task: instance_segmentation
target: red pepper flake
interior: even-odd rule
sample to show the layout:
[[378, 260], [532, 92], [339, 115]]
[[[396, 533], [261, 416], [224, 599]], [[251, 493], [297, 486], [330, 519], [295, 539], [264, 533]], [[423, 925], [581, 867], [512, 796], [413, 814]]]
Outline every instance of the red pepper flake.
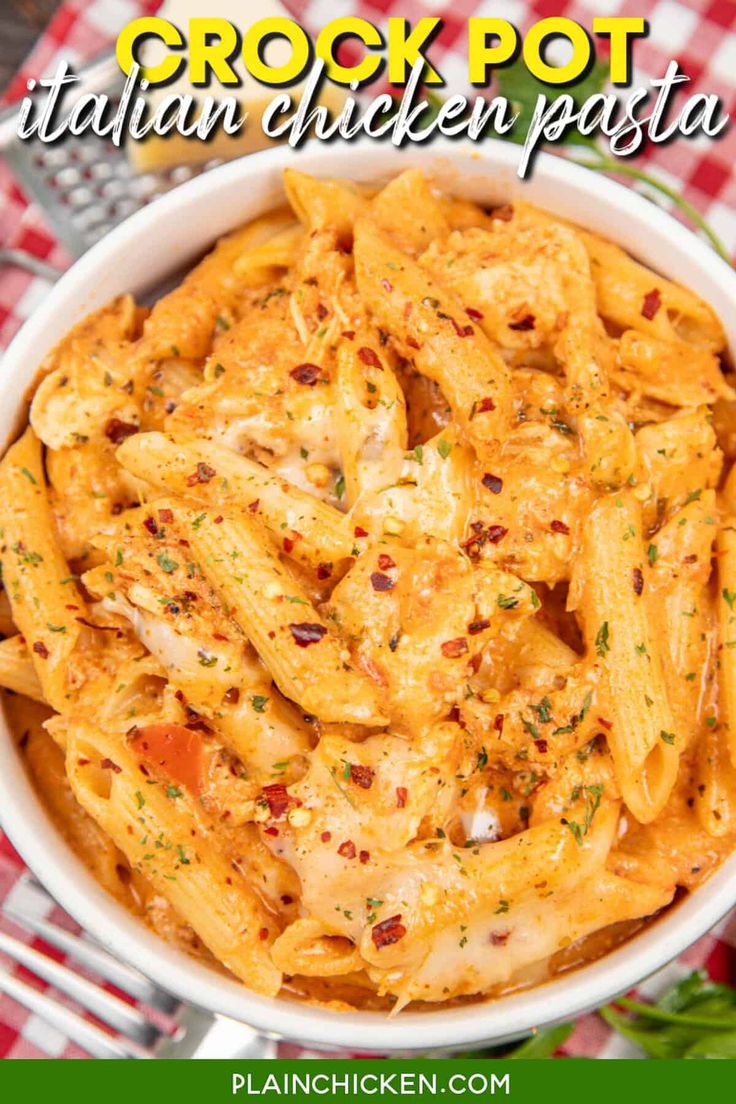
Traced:
[[548, 744], [546, 739], [539, 739], [535, 741], [535, 747], [540, 753], [545, 754], [548, 752]]
[[320, 641], [325, 635], [327, 631], [325, 627], [318, 623], [306, 623], [290, 623], [288, 627], [297, 646], [304, 648]]
[[366, 850], [361, 850], [359, 853], [359, 860], [361, 864], [366, 864], [370, 859], [370, 853]]
[[529, 331], [535, 329], [535, 316], [531, 314], [527, 314], [518, 321], [509, 323], [509, 329], [520, 332]]
[[44, 659], [48, 659], [49, 655], [49, 651], [45, 644], [41, 641], [34, 642], [32, 651]]
[[354, 536], [357, 538], [364, 538], [369, 536], [369, 532], [359, 525], [354, 528]]
[[289, 373], [290, 377], [300, 384], [311, 387], [316, 385], [318, 381], [320, 373], [320, 367], [312, 363], [307, 362], [294, 367]]
[[632, 570], [632, 583], [634, 592], [638, 597], [642, 594], [644, 586], [644, 580], [642, 572], [640, 568], [637, 567]]
[[268, 928], [264, 927], [259, 930], [259, 940], [264, 941], [269, 937], [269, 932]]
[[265, 829], [265, 833], [273, 837], [278, 837], [280, 833], [279, 834], [279, 829], [274, 826], [271, 826]]
[[654, 288], [644, 296], [641, 310], [641, 314], [645, 319], [650, 320], [654, 319], [661, 306], [661, 294], [658, 288]]
[[293, 550], [295, 543], [293, 539], [288, 537], [283, 537], [283, 546], [285, 553], [290, 554]]
[[318, 303], [317, 308], [317, 316], [319, 320], [323, 320], [329, 313], [326, 307], [322, 303]]
[[280, 898], [281, 902], [286, 906], [287, 906], [293, 903], [293, 899], [290, 895], [286, 894], [282, 894]]
[[495, 494], [501, 493], [503, 486], [503, 482], [501, 478], [490, 473], [485, 473], [482, 478], [482, 485]]
[[350, 777], [352, 782], [364, 789], [370, 789], [372, 785], [375, 771], [368, 766], [357, 764], [350, 764]]
[[484, 631], [490, 627], [490, 621], [487, 619], [479, 619], [471, 622], [468, 626], [468, 633], [471, 635], [476, 635]]
[[143, 526], [151, 535], [156, 536], [158, 532], [158, 526], [154, 518], [149, 516], [142, 522]]
[[503, 931], [497, 932], [493, 931], [490, 936], [490, 941], [493, 946], [502, 946], [506, 944], [510, 935], [510, 931]]
[[441, 646], [442, 655], [448, 658], [458, 658], [468, 652], [468, 645], [465, 637], [460, 637], [444, 642]]
[[396, 565], [394, 560], [387, 554], [381, 553], [378, 557], [378, 567], [382, 570], [387, 570], [395, 567]]
[[78, 758], [77, 763], [77, 765], [81, 767], [84, 766], [89, 765], [90, 761], [89, 759], [85, 758]]
[[342, 857], [349, 859], [354, 859], [356, 856], [356, 847], [352, 840], [346, 840], [338, 848], [338, 854]]
[[421, 348], [417, 340], [412, 335], [408, 335], [405, 340], [407, 346], [411, 348], [417, 350]]
[[355, 336], [355, 330], [346, 330], [341, 333], [342, 337], [348, 340], [353, 340]]
[[236, 687], [230, 687], [225, 693], [223, 697], [224, 702], [231, 705], [238, 704], [240, 699], [240, 690]]
[[104, 433], [113, 444], [119, 444], [129, 437], [138, 433], [141, 427], [132, 423], [127, 423], [117, 418], [112, 418], [106, 423]]
[[608, 730], [611, 730], [613, 726], [612, 722], [609, 720], [600, 716], [596, 718], [602, 726]]
[[407, 301], [404, 306], [403, 311], [403, 316], [404, 320], [408, 320], [412, 312], [413, 307], [413, 303], [411, 301]]
[[475, 321], [481, 321], [484, 317], [483, 312], [475, 308], [467, 307], [465, 311], [469, 318]]
[[563, 522], [559, 520], [553, 520], [550, 525], [550, 529], [554, 532], [565, 535], [569, 535], [570, 530], [568, 526]]
[[193, 486], [198, 484], [207, 483], [216, 475], [216, 471], [209, 464], [202, 462], [198, 462], [194, 472], [188, 476], [186, 482], [188, 486]]
[[508, 532], [508, 529], [500, 525], [492, 525], [487, 528], [485, 535], [490, 542], [494, 544], [498, 544], [505, 537]]
[[408, 792], [405, 787], [401, 786], [396, 788], [397, 806], [399, 808], [405, 808], [408, 797]]
[[504, 714], [497, 714], [494, 719], [493, 727], [499, 734], [502, 733], [504, 725]]
[[387, 575], [377, 571], [372, 573], [370, 578], [373, 589], [378, 592], [384, 592], [393, 589], [394, 585], [394, 581]]
[[322, 831], [320, 838], [323, 843], [329, 843], [332, 837], [330, 831]]
[[248, 511], [254, 514], [258, 512], [260, 507], [260, 499], [256, 499], [249, 503], [247, 507]]
[[174, 518], [173, 511], [165, 508], [158, 511], [159, 520], [163, 523], [169, 524], [173, 522]]
[[459, 324], [453, 317], [450, 317], [450, 321], [457, 335], [462, 338], [473, 335], [474, 331], [473, 326], [469, 324], [463, 325]]
[[375, 351], [368, 347], [364, 346], [359, 348], [358, 353], [359, 358], [363, 364], [380, 369], [381, 367], [380, 361]]
[[325, 580], [331, 577], [334, 565], [330, 562], [319, 562], [316, 573], [319, 580]]
[[393, 292], [393, 285], [385, 277], [380, 280], [381, 287], [388, 293]]
[[281, 818], [286, 812], [289, 806], [291, 800], [285, 785], [281, 783], [268, 785], [263, 787], [263, 795], [268, 805], [271, 816], [275, 819]]
[[396, 943], [406, 935], [406, 927], [401, 923], [402, 915], [398, 914], [376, 924], [372, 929], [371, 936], [374, 944], [378, 950], [385, 946], [391, 945]]
[[215, 524], [221, 524], [223, 520], [224, 520], [222, 515], [217, 515], [213, 520], [214, 525]]
[[495, 403], [491, 397], [484, 397], [476, 402], [474, 405], [473, 415], [486, 412], [494, 411], [496, 407]]
[[118, 774], [122, 773], [122, 768], [112, 760], [109, 758], [103, 758], [100, 763], [100, 767], [103, 769], [109, 769]]

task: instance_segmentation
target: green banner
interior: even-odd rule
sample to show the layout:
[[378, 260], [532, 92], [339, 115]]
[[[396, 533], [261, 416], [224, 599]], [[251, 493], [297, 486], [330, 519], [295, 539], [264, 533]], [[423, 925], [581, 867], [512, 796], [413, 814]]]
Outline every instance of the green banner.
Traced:
[[73, 1099], [76, 1104], [112, 1104], [149, 1099], [153, 1093], [160, 1100], [214, 1104], [218, 1102], [273, 1104], [289, 1101], [380, 1102], [414, 1099], [427, 1103], [440, 1098], [447, 1104], [489, 1101], [494, 1098], [541, 1104], [561, 1099], [561, 1093], [573, 1093], [575, 1100], [637, 1104], [666, 1098], [666, 1103], [733, 1098], [734, 1071], [728, 1062], [688, 1061], [588, 1061], [584, 1060], [520, 1061], [451, 1059], [345, 1060], [311, 1060], [111, 1062], [101, 1061], [4, 1061], [0, 1067], [0, 1099], [10, 1102]]

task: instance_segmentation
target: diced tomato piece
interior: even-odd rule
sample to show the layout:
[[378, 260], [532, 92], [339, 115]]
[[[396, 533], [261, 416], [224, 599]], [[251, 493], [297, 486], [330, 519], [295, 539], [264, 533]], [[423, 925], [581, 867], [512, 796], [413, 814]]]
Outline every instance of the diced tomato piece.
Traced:
[[162, 723], [142, 727], [137, 730], [130, 741], [131, 749], [152, 766], [158, 769], [173, 782], [184, 787], [197, 797], [203, 790], [204, 763], [203, 744], [200, 734], [176, 723]]

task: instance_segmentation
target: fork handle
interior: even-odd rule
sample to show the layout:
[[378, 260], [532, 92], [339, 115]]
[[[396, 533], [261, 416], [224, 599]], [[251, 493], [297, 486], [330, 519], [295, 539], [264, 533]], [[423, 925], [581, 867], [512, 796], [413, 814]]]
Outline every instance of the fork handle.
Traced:
[[42, 278], [54, 284], [64, 274], [62, 270], [23, 250], [7, 248], [2, 248], [0, 252], [0, 266], [9, 266], [16, 267]]
[[104, 1059], [144, 1059], [153, 1057], [148, 1051], [134, 1043], [108, 1034], [44, 993], [0, 969], [0, 991], [55, 1028], [94, 1057]]

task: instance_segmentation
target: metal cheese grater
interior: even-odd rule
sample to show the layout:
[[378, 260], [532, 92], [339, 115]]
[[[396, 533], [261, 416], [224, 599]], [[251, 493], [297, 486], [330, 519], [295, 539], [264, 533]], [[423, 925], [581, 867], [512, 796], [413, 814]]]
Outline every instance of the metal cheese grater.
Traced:
[[[196, 166], [182, 165], [159, 172], [136, 174], [131, 170], [123, 150], [94, 135], [86, 135], [48, 145], [33, 139], [22, 142], [16, 135], [18, 103], [0, 113], [0, 153], [7, 161], [25, 195], [43, 209], [49, 228], [74, 257], [79, 256], [123, 219], [173, 187], [220, 163], [218, 159]], [[91, 92], [106, 93], [115, 107], [122, 91], [123, 77], [113, 54], [106, 54], [79, 71], [80, 82], [64, 99], [65, 112], [70, 109], [76, 98]], [[14, 264], [52, 279], [60, 275], [56, 270], [28, 254], [0, 248], [0, 264]]]

